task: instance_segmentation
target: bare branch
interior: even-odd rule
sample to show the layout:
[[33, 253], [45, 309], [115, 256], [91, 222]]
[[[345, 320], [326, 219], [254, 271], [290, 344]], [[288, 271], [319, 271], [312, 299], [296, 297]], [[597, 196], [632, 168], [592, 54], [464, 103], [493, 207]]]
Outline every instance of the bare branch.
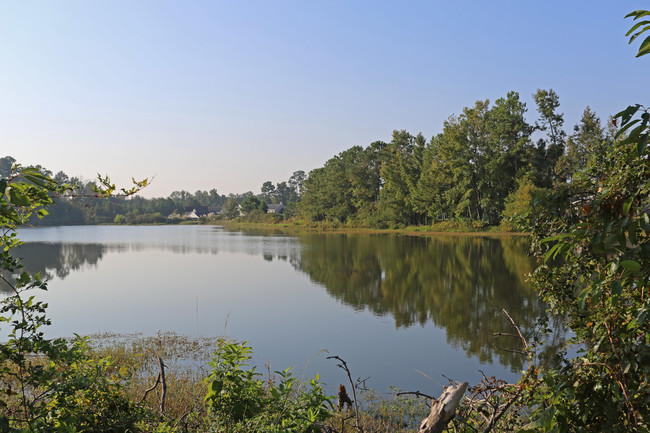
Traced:
[[161, 416], [164, 412], [165, 400], [166, 395], [167, 387], [165, 376], [165, 370], [164, 372], [165, 367], [164, 363], [161, 357], [158, 358], [160, 370], [160, 374], [162, 385], [162, 392], [160, 400], [160, 412]]
[[356, 426], [357, 430], [363, 432], [363, 428], [360, 425], [360, 420], [355, 385], [352, 379], [351, 374], [346, 362], [337, 355], [327, 357], [327, 359], [335, 359], [341, 362], [337, 366], [343, 369], [347, 374], [352, 390], [354, 399], [355, 413], [356, 417], [355, 422], [356, 420]]
[[140, 402], [141, 403], [145, 400], [149, 392], [153, 391], [157, 386], [160, 382], [161, 376], [159, 372], [156, 380], [153, 386], [146, 390]]
[[414, 391], [416, 392], [400, 392], [396, 394], [397, 396], [406, 395], [415, 395], [418, 397], [424, 397], [430, 399], [434, 401], [434, 404], [438, 400], [433, 397], [426, 394], [424, 394], [419, 391]]

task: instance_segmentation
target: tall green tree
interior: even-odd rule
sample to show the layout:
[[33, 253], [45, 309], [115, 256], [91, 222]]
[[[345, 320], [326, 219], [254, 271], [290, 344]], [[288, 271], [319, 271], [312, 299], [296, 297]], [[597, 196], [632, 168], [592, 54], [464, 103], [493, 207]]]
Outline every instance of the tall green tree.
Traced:
[[558, 109], [560, 105], [559, 96], [551, 89], [547, 90], [539, 89], [533, 96], [540, 117], [535, 124], [535, 129], [546, 133], [546, 137], [539, 139], [537, 143], [532, 175], [537, 186], [544, 187], [551, 187], [556, 177], [556, 165], [558, 160], [564, 153], [566, 141], [566, 134], [563, 128], [564, 120], [563, 113], [558, 113]]
[[312, 171], [305, 181], [301, 203], [301, 214], [308, 219], [315, 221], [326, 220], [344, 222], [355, 213], [351, 198], [351, 187], [346, 170], [346, 164], [356, 149], [352, 148], [327, 161], [323, 167]]
[[567, 141], [566, 146], [566, 153], [559, 158], [556, 167], [556, 171], [560, 178], [565, 181], [571, 181], [576, 173], [585, 169], [588, 163], [591, 158], [604, 158], [606, 141], [605, 131], [601, 124], [601, 122], [594, 111], [587, 107], [584, 111], [579, 124], [574, 127], [574, 132]]
[[471, 185], [473, 168], [470, 162], [467, 135], [463, 132], [462, 118], [450, 117], [444, 124], [442, 133], [432, 139], [424, 152], [422, 173], [418, 181], [418, 188], [416, 196], [419, 210], [425, 210], [429, 217], [433, 219], [447, 219], [457, 217], [471, 218], [471, 209], [470, 202], [472, 195]]
[[380, 205], [382, 211], [390, 221], [400, 224], [413, 224], [419, 222], [416, 196], [417, 184], [421, 173], [423, 156], [426, 141], [422, 135], [413, 136], [404, 130], [399, 131], [395, 130], [393, 134], [393, 140], [387, 144], [385, 149], [386, 159], [380, 170], [380, 174], [383, 181], [383, 187], [380, 193]]
[[480, 208], [483, 214], [483, 220], [489, 224], [497, 224], [500, 220], [505, 200], [516, 188], [517, 180], [525, 176], [533, 159], [533, 150], [530, 140], [532, 128], [525, 120], [526, 106], [520, 99], [518, 92], [509, 92], [505, 98], [499, 98], [488, 112], [489, 142], [480, 152], [484, 161], [484, 166], [478, 184], [481, 194]]
[[288, 184], [294, 195], [295, 195], [292, 201], [297, 201], [302, 194], [303, 185], [306, 178], [305, 171], [299, 170], [294, 172], [288, 181]]
[[274, 194], [275, 196], [276, 189], [275, 185], [270, 181], [265, 181], [267, 182], [264, 182], [261, 188], [261, 196], [267, 203], [271, 203], [273, 200]]
[[247, 197], [241, 202], [240, 206], [241, 212], [245, 215], [249, 214], [255, 210], [259, 210], [263, 212], [267, 212], [267, 205], [264, 201], [253, 195]]

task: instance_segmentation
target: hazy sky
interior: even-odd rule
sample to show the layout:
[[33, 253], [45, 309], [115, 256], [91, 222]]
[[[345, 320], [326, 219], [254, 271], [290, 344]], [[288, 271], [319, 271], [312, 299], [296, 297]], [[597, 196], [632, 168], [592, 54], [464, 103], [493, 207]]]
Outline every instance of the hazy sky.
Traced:
[[529, 123], [537, 117], [531, 95], [539, 88], [552, 88], [559, 94], [568, 130], [576, 123], [587, 104], [604, 119], [631, 103], [650, 103], [650, 57], [634, 59], [638, 45], [629, 46], [624, 35], [633, 22], [622, 18], [630, 11], [649, 7], [647, 1], [554, 0], [498, 1], [279, 1], [156, 0], [120, 1], [0, 1], [0, 156], [11, 155], [24, 164], [40, 164], [52, 170], [93, 179], [99, 171], [124, 184], [128, 179], [155, 176], [154, 183], [144, 191], [143, 196], [167, 196], [174, 190], [218, 189], [219, 193], [259, 191], [263, 181], [286, 181], [295, 170], [310, 171], [353, 144], [365, 146], [376, 140], [389, 141], [394, 128], [423, 133], [428, 138], [441, 131], [444, 120], [480, 99], [495, 100], [513, 89], [527, 102]]

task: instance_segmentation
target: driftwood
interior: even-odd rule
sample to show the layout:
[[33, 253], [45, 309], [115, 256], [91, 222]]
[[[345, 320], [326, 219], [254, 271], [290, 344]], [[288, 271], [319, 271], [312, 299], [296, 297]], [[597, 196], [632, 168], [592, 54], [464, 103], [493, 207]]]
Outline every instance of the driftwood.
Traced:
[[455, 415], [455, 411], [466, 391], [468, 386], [467, 382], [462, 383], [458, 382], [456, 384], [445, 388], [445, 390], [438, 400], [432, 398], [432, 404], [430, 414], [422, 422], [418, 431], [420, 433], [441, 433], [446, 427], [449, 422]]

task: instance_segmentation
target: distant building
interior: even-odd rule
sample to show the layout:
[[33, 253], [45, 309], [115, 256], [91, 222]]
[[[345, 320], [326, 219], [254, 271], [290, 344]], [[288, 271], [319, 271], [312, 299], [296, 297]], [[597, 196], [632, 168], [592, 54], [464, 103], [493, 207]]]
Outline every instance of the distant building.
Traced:
[[174, 212], [174, 213], [170, 215], [170, 218], [178, 217], [188, 219], [198, 219], [205, 216], [213, 216], [220, 215], [223, 211], [222, 206], [198, 206], [194, 207], [186, 207], [182, 212], [178, 213]]
[[221, 206], [208, 206], [207, 209], [207, 216], [213, 216], [220, 215], [223, 211], [223, 207]]
[[267, 207], [267, 213], [272, 213], [281, 214], [283, 211], [285, 206], [281, 203], [279, 204], [268, 204]]
[[192, 211], [186, 212], [182, 214], [182, 217], [186, 219], [198, 219], [200, 218], [196, 211], [196, 210], [193, 209]]

